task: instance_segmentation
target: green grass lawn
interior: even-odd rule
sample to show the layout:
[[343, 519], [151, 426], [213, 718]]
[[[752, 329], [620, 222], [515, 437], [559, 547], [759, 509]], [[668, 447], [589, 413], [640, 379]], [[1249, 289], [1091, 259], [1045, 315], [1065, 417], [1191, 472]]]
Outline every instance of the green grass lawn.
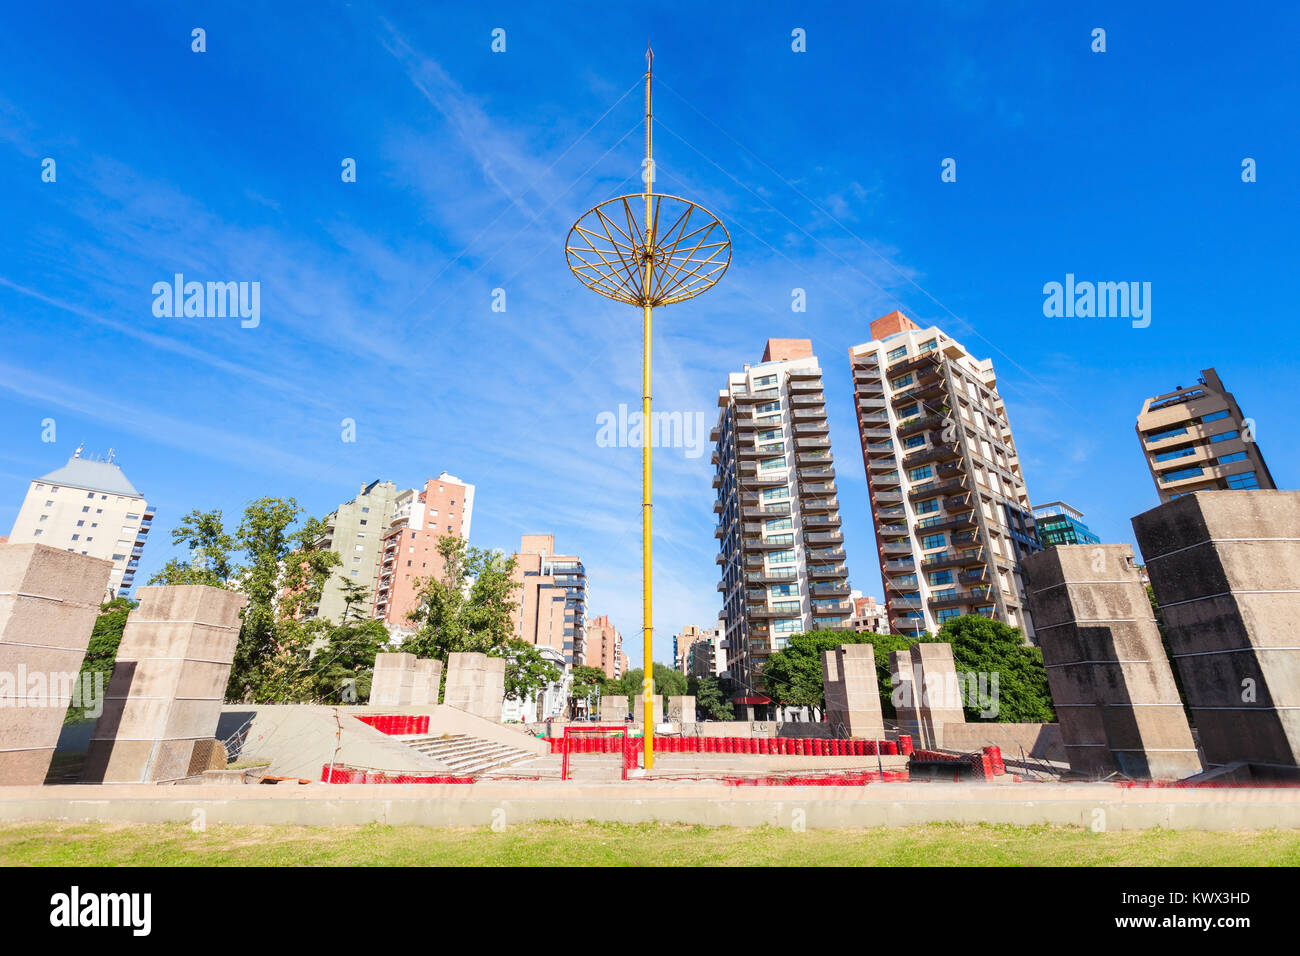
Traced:
[[785, 829], [549, 822], [514, 826], [497, 833], [488, 828], [232, 826], [213, 826], [196, 834], [185, 824], [148, 825], [45, 823], [0, 825], [0, 865], [322, 866], [327, 865], [675, 865], [679, 866], [790, 865], [908, 866], [913, 865], [1083, 865], [1300, 866], [1300, 831], [1211, 832], [1150, 830], [1097, 833], [1074, 827], [936, 824], [903, 828], [791, 831]]

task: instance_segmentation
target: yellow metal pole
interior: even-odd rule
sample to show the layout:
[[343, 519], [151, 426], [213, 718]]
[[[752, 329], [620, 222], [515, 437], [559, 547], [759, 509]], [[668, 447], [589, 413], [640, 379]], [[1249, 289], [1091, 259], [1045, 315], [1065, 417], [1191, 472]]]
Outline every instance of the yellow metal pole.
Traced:
[[652, 307], [649, 301], [651, 287], [653, 260], [650, 252], [654, 247], [653, 225], [651, 215], [653, 180], [651, 83], [652, 79], [653, 53], [648, 47], [645, 84], [646, 118], [646, 161], [643, 176], [645, 187], [645, 211], [646, 253], [643, 265], [644, 322], [643, 327], [643, 418], [642, 422], [643, 454], [643, 683], [644, 768], [653, 769], [654, 753], [654, 709], [652, 573], [651, 413], [651, 357]]

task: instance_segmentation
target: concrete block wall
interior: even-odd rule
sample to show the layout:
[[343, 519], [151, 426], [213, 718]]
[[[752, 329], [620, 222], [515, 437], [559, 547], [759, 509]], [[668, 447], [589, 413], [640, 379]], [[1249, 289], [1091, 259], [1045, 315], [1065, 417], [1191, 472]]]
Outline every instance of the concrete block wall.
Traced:
[[42, 784], [45, 780], [112, 568], [112, 562], [40, 544], [16, 544], [0, 543], [0, 785]]
[[486, 719], [501, 721], [506, 661], [501, 657], [490, 657], [483, 653], [467, 652], [455, 652], [448, 655], [446, 687], [444, 702], [448, 705]]
[[919, 735], [918, 745], [930, 749], [944, 747], [944, 726], [965, 724], [962, 691], [963, 686], [958, 680], [951, 643], [920, 643], [912, 646], [909, 651], [914, 702]]
[[412, 703], [415, 690], [417, 658], [413, 653], [379, 653], [376, 657], [369, 701], [370, 705], [385, 706], [404, 706]]
[[[654, 694], [652, 700], [652, 715], [655, 726], [664, 722], [663, 699], [663, 694]], [[644, 695], [638, 694], [635, 698], [634, 705], [632, 709], [634, 725], [642, 725], [644, 721]]]
[[1240, 761], [1286, 768], [1300, 764], [1300, 491], [1229, 490], [1191, 493], [1135, 517], [1132, 524], [1166, 628], [1167, 639], [1207, 764], [1212, 768]]
[[205, 585], [142, 587], [136, 592], [140, 604], [128, 617], [102, 712], [92, 733], [82, 778], [86, 782], [146, 782], [184, 777], [188, 772], [196, 743], [215, 736], [239, 634], [239, 614], [247, 599], [242, 594]]
[[601, 700], [600, 708], [602, 721], [609, 722], [625, 721], [629, 710], [628, 696], [624, 695], [604, 695]]
[[878, 740], [885, 737], [873, 646], [869, 644], [846, 644], [832, 650], [824, 651], [822, 664], [827, 716], [828, 721], [850, 737]]
[[1180, 779], [1198, 773], [1202, 768], [1150, 604], [1128, 545], [1058, 546], [1026, 557], [1023, 567], [1030, 582], [1030, 603], [1070, 769], [1096, 777], [1118, 772], [1140, 779]]
[[920, 727], [919, 714], [913, 677], [910, 649], [890, 652], [891, 684], [891, 699], [895, 705], [896, 719], [900, 733], [912, 735], [919, 742]]
[[415, 663], [410, 703], [414, 705], [435, 705], [439, 703], [443, 665], [441, 661], [430, 659], [417, 659]]
[[668, 696], [667, 718], [670, 722], [683, 723], [694, 723], [696, 718], [695, 713], [695, 705], [696, 701], [694, 696]]

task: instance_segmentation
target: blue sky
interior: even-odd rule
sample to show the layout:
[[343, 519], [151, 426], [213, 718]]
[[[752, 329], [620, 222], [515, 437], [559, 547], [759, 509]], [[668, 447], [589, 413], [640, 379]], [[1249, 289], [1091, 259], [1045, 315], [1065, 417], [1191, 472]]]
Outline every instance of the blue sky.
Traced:
[[[167, 530], [190, 508], [221, 508], [232, 518], [256, 495], [288, 495], [322, 515], [376, 476], [408, 488], [445, 469], [478, 486], [473, 544], [513, 550], [521, 533], [555, 533], [558, 549], [582, 555], [590, 576], [590, 614], [608, 613], [631, 642], [640, 623], [639, 452], [596, 446], [596, 415], [639, 400], [639, 323], [636, 310], [592, 296], [566, 270], [562, 249], [568, 227], [589, 205], [639, 188], [642, 53], [648, 38], [656, 49], [659, 188], [702, 201], [728, 225], [735, 247], [731, 271], [706, 297], [658, 312], [655, 407], [713, 416], [726, 373], [759, 359], [766, 337], [811, 337], [824, 370], [853, 586], [881, 594], [846, 357], [874, 319], [898, 307], [923, 324], [936, 323], [996, 367], [1033, 501], [1069, 500], [1105, 541], [1132, 542], [1129, 518], [1157, 503], [1132, 427], [1141, 401], [1215, 367], [1257, 425], [1258, 438], [1279, 486], [1296, 487], [1294, 289], [1297, 244], [1295, 8], [1272, 4], [1075, 4], [854, 4], [333, 4], [124, 4], [67, 11], [30, 5], [9, 15], [0, 50], [0, 531], [9, 530], [30, 478], [60, 466], [82, 440], [92, 453], [108, 450], [159, 512], [141, 580], [171, 556]], [[656, 455], [656, 657], [667, 660], [673, 632], [717, 613], [710, 461], [667, 448]], [[1152, 283], [1152, 325], [1139, 330], [1123, 319], [1044, 319], [1042, 285], [1065, 277]], [[261, 321], [155, 318], [150, 287], [178, 271], [193, 279], [261, 282]], [[357, 159], [358, 182], [340, 182], [342, 158]], [[1258, 182], [1241, 183], [1242, 158], [1258, 161]], [[939, 181], [943, 158], [957, 159], [957, 183]], [[192, 28], [207, 30], [207, 53], [190, 52]], [[1092, 28], [1107, 30], [1107, 52], [1090, 52]], [[41, 443], [43, 418], [57, 420], [57, 443]], [[791, 289], [806, 289], [807, 312], [791, 312]], [[490, 52], [492, 29], [506, 30], [506, 53]], [[56, 159], [57, 182], [41, 182], [43, 158]], [[791, 51], [792, 29], [806, 30], [807, 53]], [[341, 441], [342, 419], [356, 420], [356, 443]], [[492, 312], [492, 289], [506, 289], [506, 312]]]

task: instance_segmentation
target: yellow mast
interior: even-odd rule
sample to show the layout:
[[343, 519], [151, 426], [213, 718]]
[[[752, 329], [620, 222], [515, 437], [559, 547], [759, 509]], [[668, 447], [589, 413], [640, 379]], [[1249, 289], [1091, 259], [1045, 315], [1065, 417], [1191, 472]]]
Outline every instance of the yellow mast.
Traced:
[[645, 76], [645, 137], [646, 153], [643, 171], [645, 212], [645, 237], [643, 259], [643, 292], [644, 296], [642, 430], [643, 499], [642, 506], [643, 530], [643, 690], [644, 768], [652, 770], [654, 759], [654, 706], [652, 580], [651, 420], [651, 282], [653, 266], [654, 228], [651, 211], [654, 173], [652, 149], [652, 105], [651, 90], [653, 66], [653, 50], [648, 46], [646, 55], [647, 69]]

